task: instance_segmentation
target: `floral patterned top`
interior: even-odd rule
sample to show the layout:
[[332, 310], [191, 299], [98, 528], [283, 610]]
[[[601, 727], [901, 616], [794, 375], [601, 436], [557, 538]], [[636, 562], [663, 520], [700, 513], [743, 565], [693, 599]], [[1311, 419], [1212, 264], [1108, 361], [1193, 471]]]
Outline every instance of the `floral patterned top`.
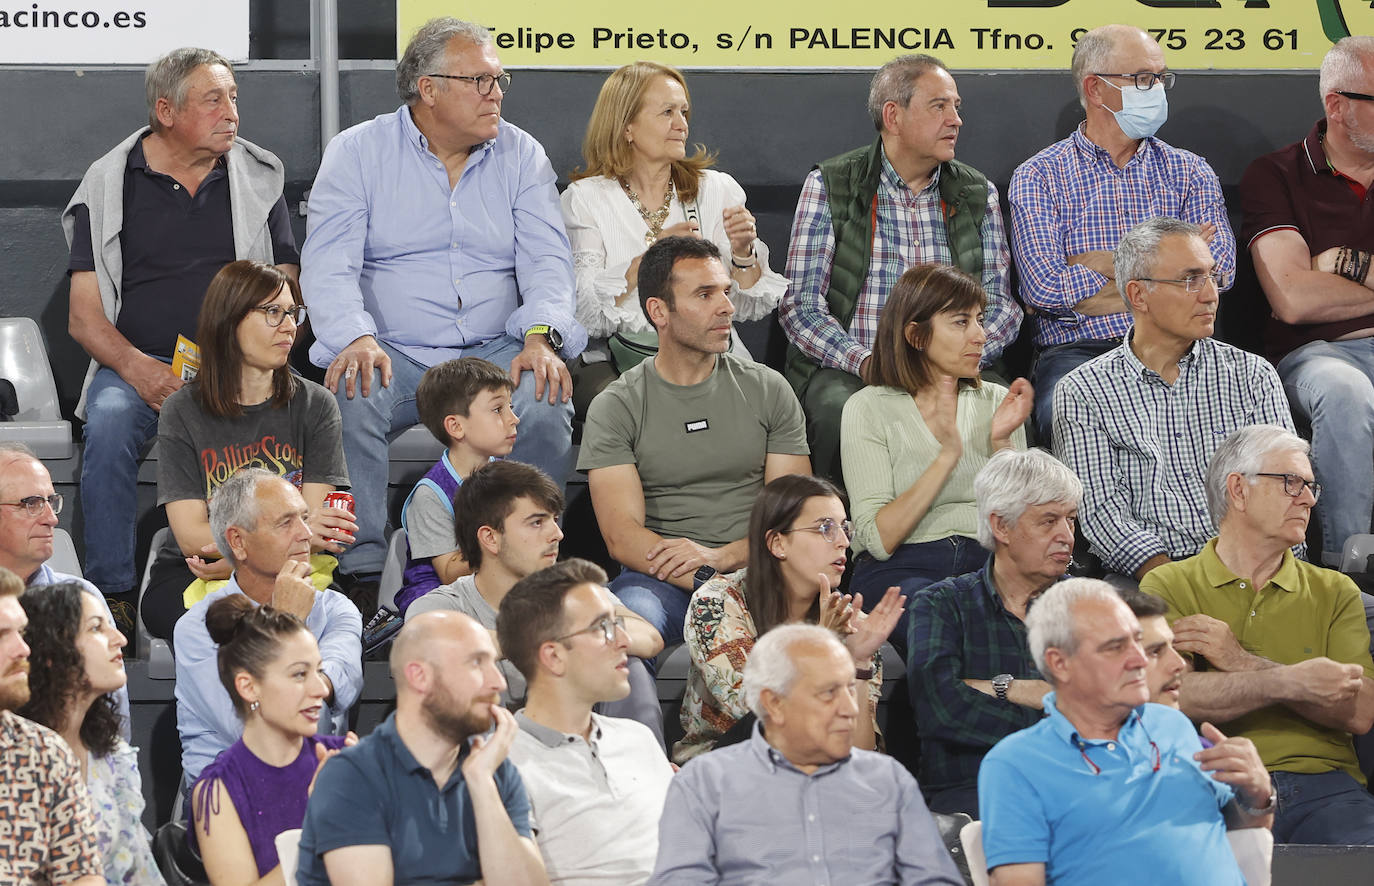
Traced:
[[115, 749], [105, 757], [89, 754], [87, 785], [97, 824], [96, 835], [107, 883], [135, 886], [164, 886], [164, 881], [152, 854], [149, 834], [140, 822], [145, 805], [137, 762], [137, 750], [121, 739]]
[[[742, 692], [742, 676], [747, 658], [757, 638], [757, 631], [745, 602], [744, 585], [746, 569], [728, 575], [717, 575], [696, 590], [690, 601], [684, 627], [684, 639], [692, 658], [681, 713], [681, 724], [686, 735], [674, 745], [673, 758], [679, 764], [712, 749], [717, 739], [749, 712]], [[874, 653], [873, 676], [868, 682], [870, 702], [875, 706], [881, 695], [883, 677], [880, 653]]]

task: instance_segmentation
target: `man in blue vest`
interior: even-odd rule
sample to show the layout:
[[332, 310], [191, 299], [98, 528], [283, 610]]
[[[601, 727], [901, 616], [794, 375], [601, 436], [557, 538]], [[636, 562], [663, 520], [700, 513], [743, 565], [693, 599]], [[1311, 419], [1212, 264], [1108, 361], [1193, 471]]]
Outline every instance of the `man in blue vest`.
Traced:
[[1017, 336], [1023, 312], [1009, 292], [1009, 252], [995, 186], [974, 168], [953, 159], [961, 124], [959, 95], [953, 78], [942, 62], [928, 55], [906, 55], [889, 62], [873, 76], [867, 106], [879, 136], [872, 144], [817, 164], [804, 182], [794, 221], [786, 270], [792, 284], [779, 307], [779, 319], [790, 341], [786, 375], [802, 399], [815, 473], [840, 481], [839, 430], [842, 405], [859, 387], [887, 295], [902, 272], [918, 263], [953, 264], [981, 280], [988, 296], [983, 367], [990, 365]]

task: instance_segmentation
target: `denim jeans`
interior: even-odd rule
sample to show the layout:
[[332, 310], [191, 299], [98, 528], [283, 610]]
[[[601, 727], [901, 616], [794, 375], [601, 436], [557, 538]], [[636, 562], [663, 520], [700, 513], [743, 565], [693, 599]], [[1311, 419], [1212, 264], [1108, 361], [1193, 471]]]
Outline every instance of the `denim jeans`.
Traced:
[[889, 587], [897, 586], [907, 598], [908, 606], [888, 639], [905, 661], [906, 656], [909, 605], [915, 592], [945, 578], [976, 571], [985, 565], [990, 553], [975, 540], [961, 535], [951, 537], [923, 543], [901, 545], [886, 561], [879, 561], [867, 554], [862, 554], [856, 559], [855, 568], [849, 591], [863, 594], [863, 609], [870, 612]]
[[[393, 376], [389, 387], [381, 387], [379, 374], [374, 372], [370, 396], [348, 399], [341, 381], [336, 396], [341, 411], [343, 444], [359, 528], [356, 542], [340, 558], [342, 572], [358, 575], [380, 573], [386, 554], [387, 497], [389, 473], [388, 441], [418, 422], [414, 393], [427, 368], [384, 342], [380, 345], [391, 359]], [[530, 373], [523, 373], [512, 397], [513, 409], [521, 419], [511, 459], [532, 464], [546, 471], [561, 488], [571, 468], [571, 402], [551, 404], [546, 399], [535, 402], [535, 383]], [[506, 369], [522, 348], [522, 343], [506, 335], [464, 350], [464, 356], [480, 357]]]
[[1079, 365], [1113, 349], [1121, 344], [1121, 340], [1085, 340], [1047, 347], [1039, 352], [1033, 365], [1031, 381], [1035, 391], [1033, 421], [1037, 439], [1034, 444], [1048, 449], [1052, 448], [1053, 392], [1055, 387], [1062, 378]]
[[1291, 352], [1280, 361], [1277, 368], [1295, 416], [1305, 419], [1312, 428], [1312, 462], [1317, 480], [1323, 484], [1322, 497], [1316, 508], [1323, 535], [1323, 561], [1340, 554], [1349, 535], [1369, 532], [1374, 501], [1374, 337], [1340, 342], [1314, 341]]
[[1374, 845], [1374, 796], [1346, 772], [1337, 770], [1318, 774], [1304, 774], [1280, 771], [1271, 773], [1278, 795], [1278, 806], [1273, 828], [1275, 843], [1325, 844], [1330, 845]]
[[676, 586], [643, 573], [626, 568], [610, 582], [608, 587], [625, 606], [646, 620], [660, 633], [666, 648], [682, 642], [684, 625], [691, 593]]
[[98, 368], [87, 394], [80, 492], [84, 529], [85, 555], [84, 576], [106, 594], [119, 594], [133, 589], [137, 583], [135, 571], [135, 530], [137, 514], [137, 479], [141, 450], [156, 434], [159, 414], [144, 402], [138, 393], [111, 368]]

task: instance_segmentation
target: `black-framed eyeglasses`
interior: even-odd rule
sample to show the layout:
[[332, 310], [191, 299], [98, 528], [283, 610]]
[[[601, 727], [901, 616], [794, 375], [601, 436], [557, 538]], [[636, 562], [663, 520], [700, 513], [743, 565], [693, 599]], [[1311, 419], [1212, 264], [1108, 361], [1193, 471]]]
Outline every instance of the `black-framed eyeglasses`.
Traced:
[[1352, 100], [1374, 102], [1374, 95], [1364, 93], [1342, 90], [1335, 90], [1335, 93]]
[[1170, 70], [1160, 73], [1148, 71], [1143, 71], [1132, 73], [1095, 73], [1094, 76], [1103, 77], [1115, 77], [1132, 79], [1137, 90], [1145, 91], [1150, 90], [1156, 82], [1162, 83], [1166, 90], [1172, 89], [1176, 81], [1176, 74]]
[[279, 327], [285, 317], [290, 316], [293, 323], [298, 326], [304, 321], [308, 309], [303, 305], [295, 305], [289, 308], [284, 308], [279, 305], [271, 304], [252, 307], [252, 311], [262, 312], [267, 324], [271, 327]]
[[843, 532], [846, 542], [851, 541], [854, 537], [854, 526], [851, 520], [836, 521], [832, 518], [826, 517], [818, 521], [816, 525], [810, 526], [795, 527], [790, 529], [779, 530], [779, 534], [787, 534], [800, 531], [817, 532], [827, 542], [832, 544], [838, 541], [836, 531]]
[[0, 504], [12, 507], [23, 507], [29, 516], [36, 517], [41, 516], [45, 505], [51, 508], [55, 516], [60, 514], [63, 506], [63, 496], [59, 493], [55, 493], [48, 496], [34, 495], [26, 497], [16, 502], [4, 502]]
[[1278, 473], [1256, 472], [1253, 476], [1283, 480], [1284, 492], [1291, 497], [1296, 498], [1300, 496], [1305, 488], [1312, 493], [1314, 502], [1319, 498], [1322, 490], [1321, 484], [1314, 481], [1310, 481], [1298, 475], [1290, 473]]
[[607, 645], [614, 643], [617, 631], [625, 631], [625, 619], [621, 616], [606, 616], [587, 627], [553, 639], [554, 642], [561, 642], [583, 634], [593, 634], [600, 633]]
[[1134, 279], [1140, 282], [1164, 283], [1182, 286], [1188, 293], [1197, 293], [1203, 291], [1209, 283], [1219, 291], [1227, 288], [1232, 284], [1233, 274], [1228, 271], [1215, 270], [1205, 274], [1194, 274], [1183, 278], [1175, 279], [1148, 278], [1144, 277]]
[[435, 73], [424, 75], [433, 78], [450, 79], [468, 81], [474, 84], [479, 95], [485, 97], [490, 95], [495, 85], [499, 82], [502, 94], [508, 93], [511, 82], [511, 74], [503, 72], [499, 75], [482, 74], [478, 75], [452, 75]]

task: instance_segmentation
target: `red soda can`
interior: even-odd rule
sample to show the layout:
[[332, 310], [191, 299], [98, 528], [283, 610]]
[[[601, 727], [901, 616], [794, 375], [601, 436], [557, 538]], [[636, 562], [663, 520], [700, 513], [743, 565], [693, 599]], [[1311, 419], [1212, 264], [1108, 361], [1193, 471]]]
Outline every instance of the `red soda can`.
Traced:
[[327, 494], [324, 500], [324, 506], [341, 508], [346, 510], [351, 514], [355, 514], [354, 497], [350, 492], [335, 491]]

